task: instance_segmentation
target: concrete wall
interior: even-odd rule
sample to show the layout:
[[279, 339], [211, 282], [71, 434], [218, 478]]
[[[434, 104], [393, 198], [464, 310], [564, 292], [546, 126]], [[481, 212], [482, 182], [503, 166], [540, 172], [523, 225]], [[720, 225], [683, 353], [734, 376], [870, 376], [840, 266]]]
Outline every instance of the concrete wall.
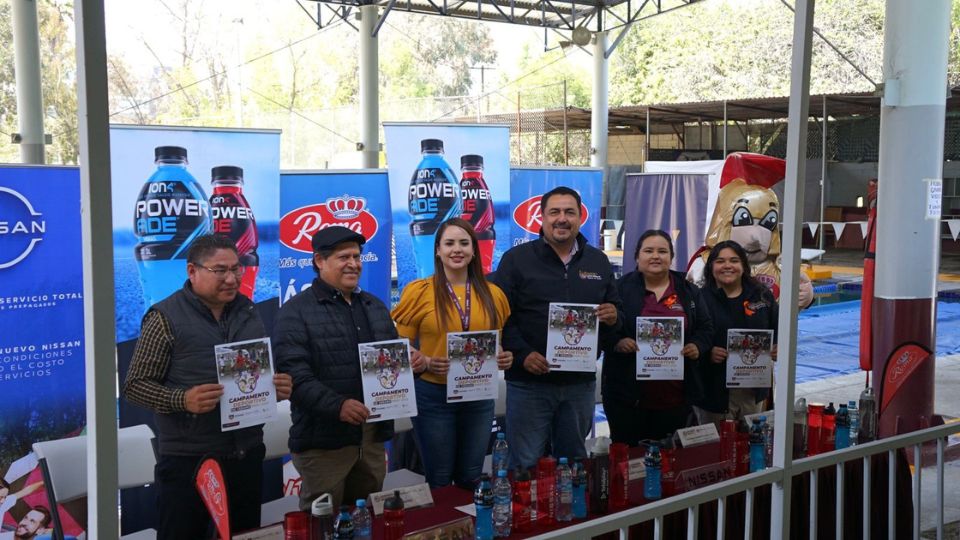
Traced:
[[639, 165], [643, 163], [644, 159], [644, 148], [645, 146], [644, 135], [610, 135], [608, 138], [608, 163], [611, 165]]

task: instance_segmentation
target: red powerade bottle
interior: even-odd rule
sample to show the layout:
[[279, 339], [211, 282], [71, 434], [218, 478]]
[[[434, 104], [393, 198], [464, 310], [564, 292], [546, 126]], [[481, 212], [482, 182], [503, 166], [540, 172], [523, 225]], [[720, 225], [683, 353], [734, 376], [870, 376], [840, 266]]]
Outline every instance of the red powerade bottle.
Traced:
[[461, 159], [461, 174], [460, 189], [463, 202], [461, 217], [472, 225], [479, 241], [480, 255], [483, 271], [486, 275], [492, 271], [492, 267], [496, 234], [494, 229], [495, 217], [493, 199], [483, 176], [483, 157], [478, 155], [463, 155]]
[[217, 166], [211, 170], [213, 192], [210, 199], [211, 213], [214, 233], [229, 237], [236, 243], [240, 264], [244, 270], [240, 283], [240, 293], [252, 300], [259, 266], [259, 257], [256, 251], [258, 246], [258, 235], [254, 215], [242, 191], [243, 183], [243, 169], [235, 166]]

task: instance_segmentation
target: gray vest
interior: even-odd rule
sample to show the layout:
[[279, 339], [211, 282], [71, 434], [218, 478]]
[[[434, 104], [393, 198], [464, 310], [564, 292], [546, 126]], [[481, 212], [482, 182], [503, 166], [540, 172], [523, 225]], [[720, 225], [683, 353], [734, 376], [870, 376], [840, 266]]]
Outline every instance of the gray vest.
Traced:
[[[165, 317], [171, 328], [174, 340], [168, 372], [164, 380], [164, 386], [176, 389], [187, 389], [197, 384], [218, 383], [214, 351], [215, 345], [265, 337], [266, 332], [252, 302], [241, 294], [226, 307], [219, 322], [215, 320], [211, 312], [185, 284], [183, 288], [152, 307]], [[202, 414], [183, 412], [155, 415], [158, 430], [159, 452], [163, 455], [192, 455], [239, 456], [262, 442], [262, 428], [258, 426], [226, 432], [221, 431], [220, 405], [212, 411]]]

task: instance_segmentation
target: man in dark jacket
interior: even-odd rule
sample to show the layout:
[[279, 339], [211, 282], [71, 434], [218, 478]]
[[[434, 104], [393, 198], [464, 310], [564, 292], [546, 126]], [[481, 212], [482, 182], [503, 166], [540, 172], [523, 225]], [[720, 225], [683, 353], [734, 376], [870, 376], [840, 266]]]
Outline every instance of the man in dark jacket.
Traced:
[[[158, 539], [202, 538], [206, 536], [210, 518], [192, 480], [199, 463], [206, 455], [218, 458], [226, 479], [231, 529], [236, 531], [260, 527], [260, 501], [264, 452], [262, 428], [258, 426], [221, 432], [220, 398], [224, 387], [219, 384], [214, 349], [216, 345], [266, 337], [266, 332], [252, 301], [238, 292], [243, 269], [239, 262], [236, 245], [228, 237], [206, 234], [194, 240], [187, 254], [187, 280], [183, 288], [151, 307], [143, 319], [141, 331], [122, 393], [128, 401], [154, 410], [158, 433], [159, 457], [156, 467], [159, 512]], [[273, 377], [278, 399], [288, 399], [291, 391], [291, 377], [278, 374]]]
[[551, 372], [546, 357], [549, 306], [550, 302], [597, 304], [596, 314], [600, 322], [600, 343], [611, 339], [620, 322], [618, 312], [620, 303], [609, 261], [602, 251], [586, 244], [586, 240], [579, 232], [581, 221], [581, 200], [578, 192], [566, 187], [558, 187], [543, 195], [541, 202], [542, 219], [541, 238], [512, 248], [502, 256], [494, 281], [504, 292], [509, 300], [512, 313], [503, 330], [503, 347], [514, 354], [514, 364], [507, 372], [507, 432], [512, 464], [526, 468], [534, 465], [550, 443], [553, 456], [586, 457], [584, 441], [591, 429], [595, 404], [596, 373], [574, 372]]
[[312, 238], [314, 268], [318, 275], [310, 288], [298, 294], [282, 306], [276, 323], [274, 346], [279, 370], [293, 376], [292, 421], [289, 443], [294, 465], [301, 476], [300, 507], [306, 511], [314, 499], [325, 493], [332, 494], [334, 508], [380, 490], [386, 473], [384, 442], [393, 435], [393, 421], [366, 423], [370, 410], [364, 405], [358, 343], [397, 339], [397, 333], [387, 307], [376, 297], [357, 288], [362, 268], [361, 250], [366, 238], [345, 227], [335, 226], [318, 231]]

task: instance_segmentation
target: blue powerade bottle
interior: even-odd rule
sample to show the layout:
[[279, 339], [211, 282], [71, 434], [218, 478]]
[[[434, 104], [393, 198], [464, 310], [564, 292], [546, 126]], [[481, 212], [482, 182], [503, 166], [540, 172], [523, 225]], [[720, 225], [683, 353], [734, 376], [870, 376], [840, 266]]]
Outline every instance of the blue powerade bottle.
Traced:
[[134, 218], [134, 232], [140, 242], [134, 248], [146, 307], [153, 305], [182, 287], [185, 277], [185, 262], [188, 250], [194, 238], [212, 232], [208, 199], [201, 186], [187, 170], [187, 150], [181, 147], [171, 146], [162, 146], [155, 149], [155, 161], [157, 169], [144, 185], [136, 202]]
[[408, 195], [409, 211], [412, 219], [410, 228], [418, 279], [432, 275], [434, 266], [434, 239], [435, 233], [441, 223], [450, 218], [461, 217], [462, 202], [460, 192], [460, 184], [453, 171], [443, 157], [443, 141], [436, 139], [423, 139], [421, 143], [422, 158], [412, 176]]

